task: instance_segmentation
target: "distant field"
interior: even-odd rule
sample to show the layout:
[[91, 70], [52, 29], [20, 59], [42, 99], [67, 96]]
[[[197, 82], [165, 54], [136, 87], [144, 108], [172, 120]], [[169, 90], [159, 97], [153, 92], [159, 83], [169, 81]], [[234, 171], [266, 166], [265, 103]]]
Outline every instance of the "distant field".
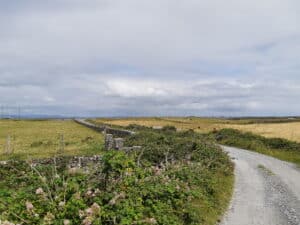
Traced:
[[[0, 120], [0, 160], [6, 159], [12, 157], [25, 159], [30, 158], [40, 158], [53, 156], [63, 150], [62, 155], [87, 155], [94, 154], [102, 150], [103, 144], [103, 136], [99, 133], [84, 127], [72, 121], [53, 120], [35, 121], [30, 120], [26, 121]], [[12, 152], [10, 155], [5, 154], [5, 148], [6, 150], [8, 136], [10, 136], [10, 148]], [[62, 133], [64, 141], [61, 141], [61, 137]]]
[[224, 127], [237, 129], [243, 131], [251, 132], [267, 137], [278, 137], [287, 139], [293, 141], [300, 142], [300, 122], [295, 122], [293, 123], [274, 123], [254, 124], [247, 124], [243, 125], [235, 124], [227, 125]]
[[127, 126], [130, 124], [136, 124], [150, 127], [157, 126], [164, 126], [169, 125], [174, 126], [179, 129], [193, 129], [198, 132], [209, 132], [215, 129], [219, 130], [223, 128], [232, 128], [237, 129], [243, 131], [248, 131], [267, 137], [278, 137], [285, 138], [289, 140], [300, 142], [300, 123], [299, 118], [292, 119], [290, 118], [261, 118], [229, 119], [206, 118], [190, 117], [184, 118], [168, 117], [163, 118], [133, 118], [111, 119], [96, 119], [95, 121], [99, 123], [105, 123], [115, 125], [123, 126]]
[[187, 118], [166, 117], [162, 118], [133, 118], [111, 119], [99, 119], [93, 120], [98, 123], [103, 123], [121, 126], [127, 126], [131, 124], [135, 124], [145, 126], [151, 127], [162, 126], [168, 126], [166, 125], [174, 126], [179, 129], [185, 130], [189, 129], [193, 129], [202, 132], [208, 132], [213, 130], [214, 129], [222, 128], [223, 125], [230, 122], [229, 120], [205, 118], [201, 118], [189, 117]]

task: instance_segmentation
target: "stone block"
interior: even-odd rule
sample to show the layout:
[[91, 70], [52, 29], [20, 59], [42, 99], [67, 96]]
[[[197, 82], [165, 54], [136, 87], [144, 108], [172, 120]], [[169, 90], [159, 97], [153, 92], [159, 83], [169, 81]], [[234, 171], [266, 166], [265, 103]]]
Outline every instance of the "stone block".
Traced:
[[110, 150], [114, 148], [114, 139], [112, 134], [106, 134], [105, 137], [105, 150]]
[[122, 138], [114, 138], [114, 148], [118, 150], [121, 150], [124, 146], [124, 139]]

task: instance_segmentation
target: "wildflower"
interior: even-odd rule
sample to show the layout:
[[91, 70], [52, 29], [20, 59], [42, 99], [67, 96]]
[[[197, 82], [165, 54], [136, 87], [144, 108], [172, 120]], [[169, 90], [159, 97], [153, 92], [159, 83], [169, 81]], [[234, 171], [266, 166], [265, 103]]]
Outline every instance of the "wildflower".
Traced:
[[34, 207], [32, 203], [28, 201], [27, 200], [25, 204], [26, 206], [26, 210], [30, 212], [34, 209]]
[[153, 168], [154, 175], [159, 176], [157, 175], [161, 175], [162, 171], [162, 169], [161, 169], [157, 166]]
[[74, 198], [77, 200], [81, 199], [81, 195], [80, 192], [76, 192], [74, 195]]
[[44, 218], [44, 223], [47, 224], [52, 224], [52, 223], [55, 218], [55, 217], [52, 213], [48, 212]]
[[150, 224], [157, 224], [157, 222], [155, 218], [150, 218], [146, 220], [148, 221], [147, 222]]
[[83, 210], [79, 210], [79, 217], [82, 218], [83, 218], [85, 214]]
[[142, 222], [148, 224], [157, 224], [157, 222], [155, 218], [147, 218], [141, 221]]
[[8, 221], [3, 221], [3, 223], [0, 219], [0, 225], [15, 225], [15, 224]]
[[63, 223], [65, 225], [69, 225], [70, 224], [70, 220], [65, 219]]
[[96, 203], [94, 203], [91, 207], [93, 214], [95, 215], [99, 214], [100, 210], [100, 206]]
[[44, 192], [42, 188], [38, 188], [36, 191], [37, 196], [38, 195], [40, 195], [44, 194]]
[[101, 193], [100, 189], [96, 188], [98, 189], [95, 189], [94, 193], [96, 194], [100, 194]]
[[116, 195], [109, 201], [109, 205], [115, 205], [117, 201], [117, 200], [122, 199], [126, 198], [125, 197], [125, 193], [121, 192], [121, 193]]
[[82, 222], [83, 225], [91, 225], [93, 220], [91, 217], [86, 217]]
[[88, 190], [85, 195], [87, 196], [85, 197], [91, 197], [93, 194], [94, 193], [90, 190]]
[[62, 200], [61, 203], [60, 201], [58, 205], [60, 209], [64, 208], [65, 204], [64, 200], [63, 202]]
[[90, 216], [93, 215], [93, 211], [92, 208], [87, 208], [85, 211], [86, 215]]

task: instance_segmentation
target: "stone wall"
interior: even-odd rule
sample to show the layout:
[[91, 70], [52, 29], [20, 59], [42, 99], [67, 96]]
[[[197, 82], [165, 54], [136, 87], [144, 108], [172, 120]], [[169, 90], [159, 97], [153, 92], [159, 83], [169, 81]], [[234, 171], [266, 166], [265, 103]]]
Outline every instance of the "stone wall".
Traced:
[[108, 126], [104, 125], [97, 125], [90, 123], [83, 119], [75, 119], [74, 121], [78, 123], [91, 129], [95, 130], [99, 132], [106, 132], [107, 134], [111, 134], [117, 137], [126, 137], [126, 136], [134, 134], [135, 132], [127, 130], [112, 128]]
[[103, 125], [101, 126], [90, 123], [83, 119], [75, 119], [75, 123], [76, 122], [89, 128], [95, 130], [99, 132], [103, 132], [105, 135], [105, 150], [114, 150], [112, 149], [119, 150], [123, 150], [127, 152], [141, 149], [141, 146], [125, 147], [124, 145], [124, 141], [123, 137], [124, 137], [135, 134], [135, 132], [127, 130], [111, 128], [107, 126]]
[[[82, 168], [87, 167], [90, 165], [95, 165], [101, 162], [101, 156], [99, 155], [95, 155], [93, 156], [81, 156], [65, 157], [57, 156], [57, 157], [42, 159], [35, 159], [31, 161], [27, 162], [32, 166], [45, 165], [62, 165], [64, 164], [68, 166], [66, 167], [73, 168]], [[9, 161], [0, 161], [0, 165], [4, 165], [8, 164], [11, 160], [7, 160]]]
[[124, 138], [114, 138], [112, 134], [105, 134], [105, 150], [121, 150], [127, 152], [138, 150], [142, 149], [141, 148], [141, 146], [139, 146], [125, 147], [124, 144], [125, 141]]
[[[105, 136], [105, 150], [121, 150], [127, 152], [139, 150], [143, 147], [140, 146], [124, 147], [124, 140], [122, 137], [135, 134], [135, 132], [127, 130], [117, 129], [106, 126], [100, 126], [90, 123], [85, 120], [81, 119], [75, 119], [74, 121], [82, 125], [99, 132], [104, 132]], [[73, 168], [79, 168], [86, 167], [90, 164], [97, 164], [102, 160], [100, 155], [90, 156], [91, 157], [86, 156], [82, 157], [80, 156], [76, 156], [68, 158], [66, 164], [67, 162], [68, 167]], [[32, 161], [31, 163], [33, 166], [46, 164], [49, 165], [55, 163], [60, 164], [64, 162], [62, 161], [67, 159], [64, 157], [55, 157], [57, 158], [37, 159]], [[8, 161], [0, 161], [0, 164], [4, 164], [8, 163]]]

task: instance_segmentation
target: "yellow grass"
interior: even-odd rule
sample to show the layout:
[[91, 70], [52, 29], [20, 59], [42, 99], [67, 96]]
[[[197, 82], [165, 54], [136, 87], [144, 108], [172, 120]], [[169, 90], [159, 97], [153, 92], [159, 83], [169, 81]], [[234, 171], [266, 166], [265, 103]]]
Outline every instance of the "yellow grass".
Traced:
[[169, 126], [174, 126], [179, 129], [184, 130], [193, 129], [200, 132], [208, 132], [213, 130], [214, 129], [218, 129], [222, 128], [222, 125], [228, 123], [229, 121], [227, 120], [207, 118], [203, 118], [189, 117], [185, 118], [175, 117], [164, 117], [162, 118], [133, 118], [111, 119], [98, 119], [94, 120], [95, 122], [121, 126], [127, 126], [131, 124], [135, 124], [149, 127], [164, 126], [171, 125]]
[[[103, 135], [84, 127], [72, 121], [53, 120], [37, 121], [24, 121], [0, 120], [0, 160], [12, 157], [16, 157], [25, 159], [30, 158], [36, 158], [51, 157], [57, 154], [62, 148], [62, 143], [64, 143], [64, 148], [62, 154], [67, 155], [87, 155], [96, 153], [102, 150], [103, 142]], [[10, 150], [14, 152], [8, 155], [4, 153], [7, 145], [7, 136], [10, 136], [11, 142], [11, 146]], [[59, 141], [62, 133], [64, 137], [64, 142]]]
[[123, 126], [127, 126], [131, 124], [136, 124], [150, 127], [157, 126], [163, 126], [170, 125], [183, 130], [192, 129], [198, 132], [203, 132], [201, 133], [209, 132], [215, 129], [230, 128], [237, 129], [243, 131], [247, 131], [267, 137], [276, 137], [285, 138], [289, 140], [300, 142], [300, 122], [294, 122], [272, 123], [260, 123], [248, 124], [252, 120], [232, 120], [211, 118], [207, 118], [189, 117], [185, 118], [175, 117], [166, 117], [162, 118], [133, 118], [111, 119], [100, 119], [94, 120], [100, 123], [105, 123], [115, 125]]
[[239, 125], [235, 124], [225, 125], [225, 127], [228, 127], [236, 129], [243, 131], [251, 132], [267, 137], [278, 137], [287, 139], [293, 141], [300, 142], [300, 122], [295, 122], [291, 123], [279, 123], [259, 124], [253, 124]]

